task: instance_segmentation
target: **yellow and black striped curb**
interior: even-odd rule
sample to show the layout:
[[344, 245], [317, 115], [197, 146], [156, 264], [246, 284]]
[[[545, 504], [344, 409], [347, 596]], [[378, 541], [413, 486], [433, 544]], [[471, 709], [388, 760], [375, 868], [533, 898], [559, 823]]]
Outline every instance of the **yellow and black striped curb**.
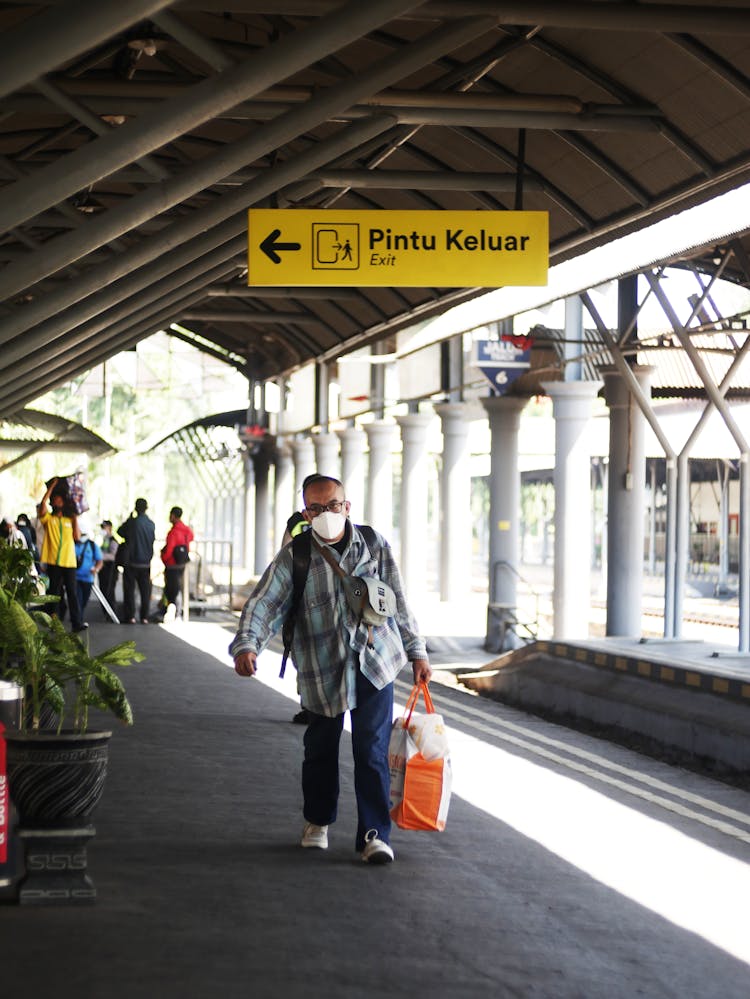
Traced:
[[584, 646], [573, 645], [565, 642], [540, 640], [522, 650], [525, 657], [536, 652], [542, 652], [555, 657], [611, 671], [630, 675], [675, 687], [680, 687], [707, 692], [750, 704], [750, 662], [748, 681], [713, 674], [681, 666], [671, 665], [613, 651], [609, 652]]

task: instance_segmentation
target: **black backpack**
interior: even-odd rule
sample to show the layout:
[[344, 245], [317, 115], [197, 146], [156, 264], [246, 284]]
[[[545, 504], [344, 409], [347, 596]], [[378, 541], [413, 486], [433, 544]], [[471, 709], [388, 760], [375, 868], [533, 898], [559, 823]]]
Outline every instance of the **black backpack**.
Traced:
[[[291, 607], [282, 627], [283, 652], [280, 677], [284, 678], [287, 661], [293, 640], [297, 618], [309, 569], [311, 554], [311, 536], [312, 532], [308, 530], [296, 535], [291, 541], [293, 562], [292, 573], [292, 602]], [[374, 550], [376, 543], [375, 531], [368, 525], [356, 525], [370, 549]]]

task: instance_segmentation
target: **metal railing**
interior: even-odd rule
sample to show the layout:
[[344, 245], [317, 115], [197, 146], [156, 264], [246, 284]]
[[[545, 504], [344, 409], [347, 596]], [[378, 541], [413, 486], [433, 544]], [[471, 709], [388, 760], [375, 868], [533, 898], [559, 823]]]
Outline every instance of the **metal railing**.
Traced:
[[191, 611], [201, 613], [211, 609], [231, 610], [234, 590], [234, 545], [232, 541], [221, 539], [201, 539], [193, 542], [193, 549], [183, 577], [183, 619], [188, 620]]

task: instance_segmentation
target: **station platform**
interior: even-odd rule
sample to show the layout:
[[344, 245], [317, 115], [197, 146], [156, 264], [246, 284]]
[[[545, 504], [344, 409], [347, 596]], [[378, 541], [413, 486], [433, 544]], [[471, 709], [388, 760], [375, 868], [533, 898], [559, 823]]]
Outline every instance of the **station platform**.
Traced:
[[[88, 848], [88, 869], [99, 894], [93, 906], [0, 906], [0, 943], [6, 988], [70, 999], [82, 995], [155, 999], [272, 999], [347, 999], [424, 995], [439, 999], [527, 997], [631, 999], [632, 995], [702, 997], [716, 987], [725, 999], [746, 998], [750, 981], [750, 951], [744, 952], [745, 920], [737, 920], [737, 944], [698, 935], [690, 923], [646, 907], [628, 886], [615, 886], [530, 833], [511, 815], [532, 793], [525, 779], [516, 786], [507, 775], [512, 760], [531, 766], [517, 736], [520, 713], [456, 685], [457, 674], [490, 666], [492, 659], [482, 648], [482, 596], [451, 618], [434, 598], [418, 607], [436, 671], [435, 706], [449, 719], [456, 777], [447, 828], [441, 835], [394, 830], [395, 864], [371, 869], [354, 854], [355, 817], [352, 768], [346, 734], [342, 746], [341, 810], [327, 852], [300, 849], [302, 727], [290, 722], [297, 706], [292, 669], [283, 681], [277, 678], [280, 656], [273, 646], [260, 659], [263, 681], [237, 678], [226, 651], [237, 622], [231, 613], [162, 626], [91, 623], [89, 641], [95, 651], [132, 636], [147, 659], [122, 673], [134, 709], [135, 725], [113, 733], [105, 795], [95, 817], [97, 835]], [[747, 796], [732, 788], [722, 790], [722, 806], [738, 814]], [[557, 728], [556, 743], [573, 755], [583, 736]], [[477, 786], [494, 793], [498, 804], [487, 806], [469, 789], [469, 769], [475, 772]], [[485, 765], [468, 764], [467, 747], [480, 741], [487, 754]], [[550, 761], [547, 737], [545, 757], [532, 763], [548, 781], [559, 764]], [[559, 802], [551, 804], [547, 830], [566, 821]], [[406, 670], [395, 684], [400, 705], [410, 689]], [[740, 841], [730, 852], [748, 862], [750, 845]], [[723, 832], [705, 832], [709, 849]], [[646, 822], [654, 803], [639, 804]], [[564, 777], [564, 800], [571, 801], [568, 777]], [[604, 836], [590, 820], [591, 836]], [[678, 828], [683, 819], [667, 812]], [[544, 797], [533, 791], [539, 809]]]

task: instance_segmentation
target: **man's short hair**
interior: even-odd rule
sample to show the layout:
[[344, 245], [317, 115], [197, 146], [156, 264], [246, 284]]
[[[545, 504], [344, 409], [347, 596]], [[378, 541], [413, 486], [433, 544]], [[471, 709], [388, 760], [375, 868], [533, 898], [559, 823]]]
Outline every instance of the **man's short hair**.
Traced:
[[179, 519], [182, 517], [183, 511], [179, 506], [174, 506], [170, 511], [170, 516], [175, 516]]
[[334, 477], [317, 473], [313, 473], [305, 478], [302, 485], [302, 492], [303, 498], [306, 491], [310, 486], [319, 483], [326, 482], [333, 483], [337, 486], [343, 488], [343, 483], [338, 479]]
[[135, 503], [135, 509], [137, 513], [144, 513], [148, 508], [148, 504], [146, 498], [138, 498]]

